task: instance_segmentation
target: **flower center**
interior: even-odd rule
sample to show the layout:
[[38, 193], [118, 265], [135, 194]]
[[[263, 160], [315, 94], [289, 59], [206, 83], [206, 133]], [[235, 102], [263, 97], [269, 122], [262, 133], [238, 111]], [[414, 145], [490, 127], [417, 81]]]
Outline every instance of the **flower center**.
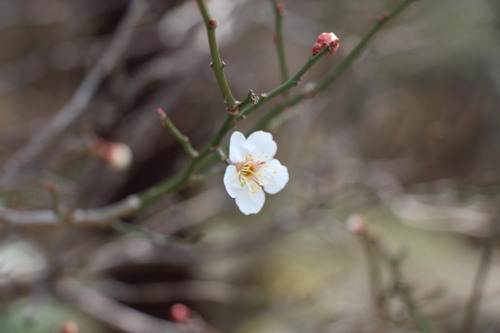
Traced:
[[260, 177], [259, 170], [265, 163], [265, 162], [256, 161], [251, 155], [248, 155], [244, 162], [233, 164], [236, 166], [241, 186], [247, 185], [250, 189], [251, 193], [255, 193], [262, 188]]

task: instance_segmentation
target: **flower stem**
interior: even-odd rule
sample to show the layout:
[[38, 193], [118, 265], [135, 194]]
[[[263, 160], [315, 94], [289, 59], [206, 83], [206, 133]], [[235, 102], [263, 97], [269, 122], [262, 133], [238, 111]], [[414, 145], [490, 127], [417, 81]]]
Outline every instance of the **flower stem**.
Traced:
[[229, 113], [237, 114], [238, 108], [238, 103], [232, 94], [226, 77], [224, 71], [224, 64], [221, 58], [217, 42], [215, 31], [217, 27], [217, 21], [213, 18], [211, 16], [207, 6], [204, 0], [197, 0], [201, 14], [207, 30], [209, 45], [212, 61], [211, 65], [217, 80], [220, 89], [224, 98], [224, 102]]
[[281, 78], [281, 82], [286, 82], [289, 76], [288, 68], [286, 60], [284, 44], [283, 33], [283, 25], [284, 3], [278, 3], [277, 0], [270, 0], [273, 7], [275, 18], [275, 32], [274, 41], [276, 45], [277, 50], [280, 69]]

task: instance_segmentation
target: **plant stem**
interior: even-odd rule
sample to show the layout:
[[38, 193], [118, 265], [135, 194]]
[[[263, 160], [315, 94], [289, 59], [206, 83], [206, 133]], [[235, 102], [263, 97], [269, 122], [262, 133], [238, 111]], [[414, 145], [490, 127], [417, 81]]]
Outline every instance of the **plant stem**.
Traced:
[[385, 300], [382, 287], [381, 274], [379, 263], [379, 259], [377, 255], [377, 251], [375, 242], [369, 234], [360, 235], [364, 250], [367, 263], [370, 291], [372, 302], [373, 312], [376, 318], [374, 329], [375, 332], [380, 332], [385, 325], [386, 317]]
[[267, 93], [262, 94], [260, 99], [256, 103], [245, 108], [241, 112], [241, 116], [246, 116], [250, 114], [264, 103], [283, 93], [289, 89], [296, 86], [300, 84], [302, 76], [320, 59], [330, 50], [328, 48], [324, 48], [317, 54], [309, 58], [302, 68], [301, 68], [289, 79], [274, 89]]
[[228, 112], [236, 114], [238, 110], [238, 101], [236, 101], [232, 94], [226, 77], [224, 73], [224, 64], [221, 58], [218, 46], [215, 32], [217, 25], [217, 21], [213, 18], [211, 16], [207, 6], [204, 0], [197, 0], [198, 5], [204, 22], [206, 27], [212, 61], [211, 65], [223, 96]]
[[281, 78], [281, 82], [286, 82], [289, 76], [288, 68], [286, 60], [284, 44], [283, 33], [283, 25], [284, 3], [278, 3], [277, 0], [270, 0], [273, 7], [274, 12], [275, 16], [275, 32], [274, 41], [276, 45], [277, 50], [280, 69]]
[[492, 261], [494, 245], [494, 236], [491, 236], [489, 239], [485, 240], [481, 257], [481, 260], [477, 270], [472, 290], [465, 308], [465, 312], [462, 324], [461, 333], [470, 333], [474, 331], [474, 328], [478, 310], [486, 280]]
[[402, 259], [401, 256], [391, 254], [376, 240], [372, 238], [372, 242], [381, 259], [383, 259], [390, 271], [393, 280], [394, 288], [400, 295], [402, 300], [406, 305], [409, 313], [413, 319], [416, 327], [423, 333], [432, 333], [436, 332], [431, 322], [422, 312], [420, 307], [413, 294], [411, 287], [406, 281], [401, 268], [401, 263]]
[[162, 122], [176, 138], [182, 146], [185, 151], [190, 158], [195, 158], [200, 153], [194, 149], [190, 143], [189, 138], [181, 133], [173, 123], [168, 116], [162, 109], [158, 109], [157, 112]]

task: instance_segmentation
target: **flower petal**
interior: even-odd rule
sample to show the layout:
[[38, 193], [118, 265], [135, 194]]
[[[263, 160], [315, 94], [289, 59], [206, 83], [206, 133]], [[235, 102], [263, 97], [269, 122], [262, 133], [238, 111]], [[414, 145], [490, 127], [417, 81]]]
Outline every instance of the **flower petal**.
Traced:
[[276, 153], [277, 149], [277, 145], [270, 133], [262, 131], [256, 131], [249, 136], [246, 141], [243, 145], [254, 158], [260, 161], [266, 161], [272, 159]]
[[246, 190], [239, 192], [236, 197], [236, 203], [239, 207], [240, 211], [246, 215], [259, 213], [262, 208], [264, 204], [265, 200], [265, 195], [261, 188], [255, 191], [251, 191], [250, 189], [246, 188]]
[[287, 167], [283, 166], [277, 159], [272, 159], [264, 166], [259, 170], [261, 183], [265, 191], [270, 194], [274, 194], [282, 190], [289, 180], [289, 176], [288, 172]]
[[233, 165], [229, 165], [226, 169], [223, 180], [226, 190], [231, 197], [234, 198], [240, 193], [244, 190], [241, 185], [240, 182], [236, 167]]
[[248, 154], [249, 153], [244, 144], [246, 140], [244, 135], [240, 132], [236, 131], [231, 135], [230, 141], [229, 154], [229, 158], [231, 162], [236, 163], [243, 162]]

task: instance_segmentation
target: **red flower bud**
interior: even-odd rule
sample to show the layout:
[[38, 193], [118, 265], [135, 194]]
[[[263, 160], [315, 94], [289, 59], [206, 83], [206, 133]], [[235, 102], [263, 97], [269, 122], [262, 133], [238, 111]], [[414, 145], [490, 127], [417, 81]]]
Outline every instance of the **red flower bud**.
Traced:
[[176, 322], [185, 322], [189, 319], [190, 315], [190, 311], [188, 307], [186, 305], [179, 303], [173, 305], [170, 309], [170, 315], [173, 321]]
[[332, 32], [328, 33], [325, 32], [320, 34], [317, 38], [316, 42], [313, 47], [313, 55], [319, 54], [318, 53], [327, 46], [329, 48], [329, 52], [326, 54], [330, 55], [334, 53], [338, 50], [339, 44], [339, 38], [333, 33]]

